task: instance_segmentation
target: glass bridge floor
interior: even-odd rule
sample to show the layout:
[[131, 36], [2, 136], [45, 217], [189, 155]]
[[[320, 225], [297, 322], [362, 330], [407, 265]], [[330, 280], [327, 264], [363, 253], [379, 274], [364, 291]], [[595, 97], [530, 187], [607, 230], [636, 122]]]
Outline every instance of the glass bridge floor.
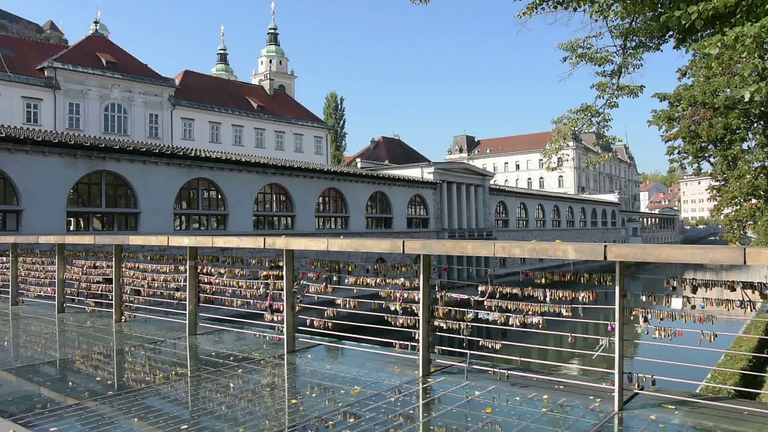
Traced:
[[353, 346], [342, 348], [313, 343], [298, 343], [297, 352], [285, 358], [280, 340], [220, 329], [187, 339], [183, 324], [156, 320], [135, 320], [113, 326], [110, 315], [73, 311], [56, 318], [53, 305], [36, 304], [17, 307], [0, 306], [0, 430], [65, 431], [328, 431], [520, 431], [663, 430], [670, 431], [765, 430], [768, 418], [694, 403], [685, 403], [643, 395], [630, 402], [620, 417], [612, 417], [612, 389], [566, 386], [530, 379], [503, 379], [477, 371], [468, 372], [456, 366], [436, 370], [429, 381], [418, 382], [415, 359], [358, 350]]

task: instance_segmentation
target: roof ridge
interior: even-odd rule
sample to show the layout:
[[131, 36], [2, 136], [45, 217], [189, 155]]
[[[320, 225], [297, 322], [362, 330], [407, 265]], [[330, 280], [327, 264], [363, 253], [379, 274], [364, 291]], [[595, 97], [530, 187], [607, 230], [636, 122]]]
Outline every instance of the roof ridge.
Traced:
[[511, 135], [500, 136], [488, 138], [484, 138], [478, 140], [480, 141], [484, 140], [497, 139], [505, 138], [520, 137], [548, 133], [552, 134], [552, 131], [544, 131], [540, 132], [535, 132], [523, 134]]
[[67, 48], [72, 46], [67, 44], [68, 45], [57, 43], [51, 42], [25, 36], [16, 35], [5, 32], [0, 32], [0, 35], [2, 35], [17, 39], [40, 43], [40, 44], [44, 44], [63, 47]]
[[176, 76], [182, 75], [186, 72], [191, 72], [200, 75], [208, 77], [222, 80], [225, 82], [240, 84], [252, 87], [262, 87], [261, 85], [243, 81], [237, 80], [233, 80], [226, 78], [212, 75], [208, 73], [199, 72], [194, 70], [189, 69], [185, 69]]

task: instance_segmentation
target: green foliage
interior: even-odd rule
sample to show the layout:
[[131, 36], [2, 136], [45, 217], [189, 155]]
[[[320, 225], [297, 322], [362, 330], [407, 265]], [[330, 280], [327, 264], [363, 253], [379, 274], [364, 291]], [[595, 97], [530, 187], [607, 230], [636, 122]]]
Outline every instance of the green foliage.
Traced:
[[[763, 354], [768, 347], [768, 339], [744, 336], [744, 335], [759, 336], [768, 336], [768, 321], [761, 321], [752, 319], [744, 329], [741, 336], [736, 337], [728, 351]], [[720, 370], [713, 370], [705, 383], [753, 389], [760, 389], [765, 385], [763, 376]], [[768, 363], [764, 357], [740, 354], [730, 352], [725, 354], [717, 364], [718, 368], [761, 373], [768, 367]], [[755, 399], [758, 394], [741, 390], [737, 390], [705, 385], [700, 392], [711, 395], [734, 397], [745, 399]], [[768, 318], [768, 313], [762, 312], [757, 314], [754, 318], [763, 319]]]
[[332, 129], [330, 135], [331, 163], [335, 165], [344, 165], [344, 155], [347, 149], [346, 139], [347, 135], [345, 130], [346, 126], [345, 108], [344, 104], [345, 100], [344, 96], [339, 97], [335, 91], [331, 91], [326, 96], [323, 110], [324, 120]]
[[651, 182], [660, 183], [668, 187], [669, 187], [679, 182], [683, 177], [685, 173], [671, 167], [666, 174], [656, 171], [652, 173], [641, 173], [641, 183]]
[[63, 45], [69, 45], [68, 41], [63, 35], [56, 33], [51, 32], [47, 32], [42, 34], [38, 37], [41, 41], [58, 44]]

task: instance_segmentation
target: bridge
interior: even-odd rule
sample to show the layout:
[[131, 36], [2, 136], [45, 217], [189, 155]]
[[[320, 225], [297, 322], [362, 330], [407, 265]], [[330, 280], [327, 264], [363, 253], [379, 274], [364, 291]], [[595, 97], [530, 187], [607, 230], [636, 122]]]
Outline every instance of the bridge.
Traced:
[[726, 232], [722, 226], [706, 226], [702, 227], [697, 227], [685, 228], [682, 234], [682, 239], [681, 243], [690, 244], [696, 243], [714, 236], [720, 236]]

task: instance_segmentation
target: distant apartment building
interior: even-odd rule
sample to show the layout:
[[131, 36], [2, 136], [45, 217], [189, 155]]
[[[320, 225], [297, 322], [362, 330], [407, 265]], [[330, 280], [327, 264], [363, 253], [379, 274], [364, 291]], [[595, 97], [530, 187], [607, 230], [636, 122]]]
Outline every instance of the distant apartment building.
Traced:
[[681, 197], [681, 217], [687, 221], [694, 221], [703, 218], [710, 218], [713, 208], [717, 203], [716, 198], [712, 196], [708, 189], [713, 183], [711, 177], [707, 176], [686, 176], [680, 181]]
[[[634, 158], [628, 146], [624, 145], [610, 147], [598, 145], [598, 137], [594, 134], [585, 134], [570, 142], [562, 151], [556, 161], [552, 161], [553, 167], [549, 167], [543, 154], [551, 136], [551, 131], [529, 134], [477, 140], [474, 136], [465, 135], [455, 136], [445, 161], [466, 162], [494, 174], [492, 184], [523, 189], [533, 189], [577, 195], [617, 197], [623, 211], [640, 211], [639, 191], [640, 177]], [[607, 153], [611, 154], [598, 167], [591, 167], [586, 164], [588, 157]]]
[[663, 184], [655, 182], [647, 182], [640, 185], [639, 200], [640, 198], [640, 211], [644, 212], [649, 211], [648, 206], [652, 198], [658, 194], [667, 192], [668, 188]]
[[681, 192], [679, 183], [671, 186], [668, 190], [654, 194], [650, 199], [646, 207], [643, 211], [661, 214], [676, 215], [680, 215], [680, 202]]

